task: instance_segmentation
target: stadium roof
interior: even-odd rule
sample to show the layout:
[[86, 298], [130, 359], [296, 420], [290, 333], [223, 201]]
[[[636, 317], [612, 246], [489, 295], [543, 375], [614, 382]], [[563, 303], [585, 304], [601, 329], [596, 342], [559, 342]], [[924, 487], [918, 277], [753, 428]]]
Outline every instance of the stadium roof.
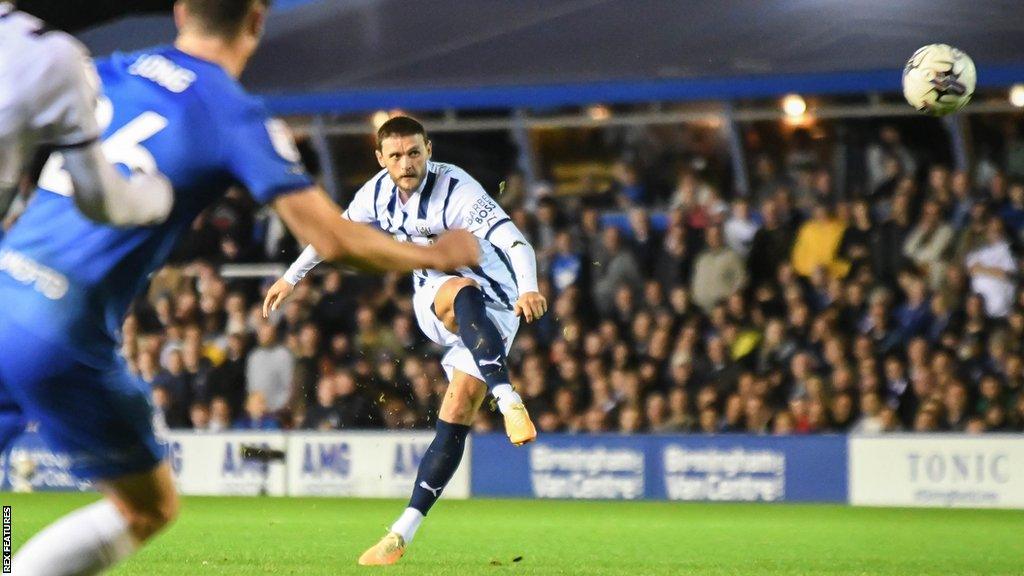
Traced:
[[[997, 87], [1024, 80], [1024, 21], [1018, 0], [969, 1], [957, 0], [548, 0], [435, 0], [427, 3], [398, 0], [279, 0], [269, 23], [264, 44], [243, 80], [249, 88], [264, 95], [276, 113], [343, 113], [396, 107], [410, 110], [530, 107], [773, 96], [789, 92], [811, 94], [898, 90], [902, 65], [917, 47], [934, 42], [950, 43], [968, 51], [979, 67], [979, 86]], [[137, 16], [92, 29], [80, 35], [97, 55], [169, 41], [174, 33], [169, 16]]]

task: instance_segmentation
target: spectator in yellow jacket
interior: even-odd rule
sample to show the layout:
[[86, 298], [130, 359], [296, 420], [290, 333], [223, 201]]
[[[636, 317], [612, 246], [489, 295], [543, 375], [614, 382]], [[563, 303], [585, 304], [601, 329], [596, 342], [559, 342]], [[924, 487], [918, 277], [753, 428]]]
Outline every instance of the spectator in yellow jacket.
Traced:
[[[792, 253], [792, 265], [801, 276], [810, 277], [818, 267], [824, 267], [832, 277], [844, 277], [849, 269], [849, 263], [839, 257], [839, 249], [846, 226], [844, 222], [834, 216], [829, 208], [822, 204], [817, 204], [813, 209], [812, 218], [803, 224], [799, 229]], [[900, 250], [899, 246], [893, 249]]]

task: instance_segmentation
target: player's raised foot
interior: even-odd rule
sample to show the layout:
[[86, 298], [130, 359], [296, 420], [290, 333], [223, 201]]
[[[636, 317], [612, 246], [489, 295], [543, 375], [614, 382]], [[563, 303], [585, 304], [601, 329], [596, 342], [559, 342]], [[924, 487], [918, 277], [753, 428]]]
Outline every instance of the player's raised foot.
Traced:
[[397, 563], [404, 553], [406, 548], [406, 543], [402, 536], [395, 532], [390, 532], [376, 544], [364, 552], [358, 560], [358, 564], [364, 566], [391, 565]]
[[504, 420], [506, 433], [512, 444], [517, 446], [521, 446], [536, 439], [537, 435], [536, 429], [523, 403], [520, 402], [512, 404], [504, 414]]

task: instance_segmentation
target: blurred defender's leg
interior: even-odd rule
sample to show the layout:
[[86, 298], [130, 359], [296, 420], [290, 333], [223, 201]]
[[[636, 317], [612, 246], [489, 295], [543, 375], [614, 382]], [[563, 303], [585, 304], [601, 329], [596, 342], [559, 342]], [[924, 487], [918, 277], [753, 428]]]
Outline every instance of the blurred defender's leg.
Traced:
[[52, 524], [36, 535], [20, 549], [13, 562], [14, 573], [25, 576], [81, 576], [98, 574], [129, 556], [143, 543], [172, 521], [177, 513], [178, 503], [168, 464], [162, 463], [153, 470], [102, 483], [101, 487], [107, 498], [71, 513]]
[[67, 454], [75, 476], [95, 481], [108, 498], [69, 514], [38, 533], [18, 551], [13, 562], [14, 573], [23, 576], [71, 576], [97, 574], [123, 560], [170, 521], [177, 513], [177, 502], [168, 465], [164, 463], [152, 429], [152, 409], [144, 383], [129, 375], [123, 361], [113, 358], [108, 362], [80, 362], [72, 350], [39, 339], [34, 334], [0, 317], [0, 377], [5, 391], [28, 416], [39, 422], [39, 432], [53, 450]]
[[128, 476], [100, 484], [103, 491], [125, 519], [132, 535], [138, 542], [148, 540], [177, 517], [179, 506], [178, 496], [174, 485], [169, 463], [163, 462], [152, 471]]

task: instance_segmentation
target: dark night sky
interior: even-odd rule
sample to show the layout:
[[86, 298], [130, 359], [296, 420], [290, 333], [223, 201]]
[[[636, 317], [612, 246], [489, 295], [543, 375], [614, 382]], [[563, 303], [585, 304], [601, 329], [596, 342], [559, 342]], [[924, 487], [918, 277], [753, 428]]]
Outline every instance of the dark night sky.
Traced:
[[104, 0], [17, 0], [16, 4], [20, 10], [33, 14], [55, 27], [71, 32], [76, 32], [102, 23], [108, 20], [131, 14], [159, 12], [169, 12], [173, 4], [173, 0], [140, 0], [126, 1]]

